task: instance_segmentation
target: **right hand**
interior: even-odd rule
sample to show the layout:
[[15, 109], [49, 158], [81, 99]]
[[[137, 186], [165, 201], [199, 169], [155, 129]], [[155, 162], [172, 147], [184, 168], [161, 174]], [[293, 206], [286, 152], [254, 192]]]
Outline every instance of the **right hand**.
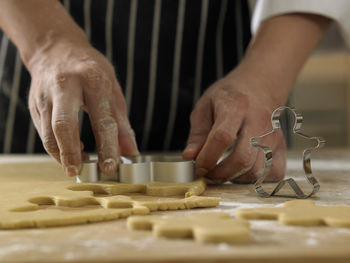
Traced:
[[[191, 128], [186, 148], [183, 153], [183, 158], [189, 160], [195, 160], [195, 171], [197, 177], [205, 177], [209, 183], [223, 183], [227, 181], [232, 181], [242, 183], [253, 183], [259, 178], [264, 169], [264, 156], [261, 150], [251, 146], [250, 141], [252, 137], [264, 134], [272, 129], [271, 122], [271, 115], [274, 109], [285, 103], [286, 98], [281, 96], [277, 100], [270, 90], [273, 86], [273, 82], [256, 72], [251, 64], [245, 61], [224, 77], [213, 84], [207, 89], [198, 101], [191, 115]], [[273, 151], [274, 156], [272, 168], [266, 181], [274, 182], [282, 179], [285, 173], [286, 153], [286, 145], [282, 133], [278, 132], [258, 142], [270, 147]], [[280, 83], [280, 90], [288, 89], [288, 86]], [[224, 152], [231, 146], [233, 151]], [[221, 159], [226, 154], [225, 158]]]
[[62, 164], [66, 175], [73, 176], [78, 174], [81, 165], [83, 144], [80, 140], [78, 126], [78, 113], [81, 106], [89, 115], [98, 150], [99, 166], [104, 173], [111, 174], [115, 172], [120, 155], [130, 156], [139, 154], [136, 143], [134, 134], [127, 117], [125, 101], [119, 84], [116, 78], [113, 67], [106, 58], [88, 43], [74, 43], [64, 40], [44, 48], [36, 57], [29, 68], [32, 79], [29, 95], [29, 108], [35, 126], [42, 140], [44, 147], [49, 154]]

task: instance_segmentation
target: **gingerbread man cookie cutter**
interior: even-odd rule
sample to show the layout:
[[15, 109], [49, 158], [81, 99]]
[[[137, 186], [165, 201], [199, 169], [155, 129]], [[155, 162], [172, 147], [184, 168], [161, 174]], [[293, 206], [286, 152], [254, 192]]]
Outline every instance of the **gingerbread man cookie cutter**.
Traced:
[[[277, 195], [277, 194], [285, 184], [289, 185], [296, 195], [289, 197], [293, 197], [301, 199], [306, 199], [319, 191], [320, 185], [316, 178], [313, 176], [311, 166], [311, 153], [315, 150], [325, 146], [325, 140], [321, 137], [316, 137], [307, 135], [301, 132], [302, 122], [303, 124], [303, 116], [292, 107], [283, 106], [276, 109], [272, 114], [271, 119], [272, 127], [273, 129], [269, 132], [260, 136], [252, 137], [250, 142], [253, 147], [257, 147], [263, 150], [265, 160], [263, 173], [254, 184], [254, 188], [257, 194], [262, 197], [280, 196], [287, 197], [284, 195]], [[306, 195], [293, 178], [284, 179], [278, 182], [277, 185], [271, 193], [267, 193], [263, 188], [262, 184], [269, 174], [272, 166], [273, 157], [272, 150], [267, 146], [259, 144], [259, 140], [281, 130], [280, 116], [285, 110], [289, 110], [294, 116], [295, 120], [292, 133], [309, 140], [316, 140], [317, 144], [316, 146], [307, 148], [303, 151], [303, 167], [307, 181], [312, 187], [312, 191]]]
[[173, 155], [141, 155], [134, 157], [120, 157], [120, 159], [118, 171], [111, 175], [107, 175], [101, 172], [98, 166], [98, 161], [96, 160], [83, 162], [82, 168], [80, 173], [76, 178], [77, 183], [87, 182], [110, 181], [116, 181], [121, 183], [136, 184], [156, 181], [160, 182], [177, 183], [190, 182], [195, 180], [194, 171], [194, 161], [183, 160], [181, 156]]

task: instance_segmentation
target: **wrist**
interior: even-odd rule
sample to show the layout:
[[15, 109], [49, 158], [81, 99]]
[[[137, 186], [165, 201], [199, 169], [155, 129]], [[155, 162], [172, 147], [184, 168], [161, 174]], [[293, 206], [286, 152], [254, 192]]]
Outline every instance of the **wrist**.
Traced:
[[297, 77], [298, 74], [309, 55], [322, 37], [329, 24], [329, 19], [324, 17], [308, 14], [286, 14], [268, 19], [262, 23], [250, 44], [245, 57], [235, 71], [246, 78], [248, 82], [247, 88], [260, 96], [268, 96], [274, 105], [277, 106], [285, 103]]
[[293, 83], [288, 81], [280, 74], [275, 70], [267, 65], [263, 61], [252, 58], [246, 58], [240, 63], [241, 64], [225, 77], [228, 82], [229, 86], [235, 87], [238, 83], [241, 89], [241, 91], [251, 97], [257, 98], [257, 101], [264, 101], [265, 106], [272, 110], [279, 106], [283, 105], [286, 103], [289, 93], [293, 86]]
[[9, 37], [14, 43], [18, 49], [22, 57], [23, 62], [27, 67], [33, 64], [33, 60], [55, 47], [59, 42], [72, 42], [81, 45], [88, 42], [83, 31], [74, 21], [65, 10], [58, 0], [28, 0], [24, 1], [18, 0], [0, 1], [0, 27]]
[[87, 48], [91, 48], [90, 44], [84, 35], [81, 37], [73, 36], [73, 37], [66, 34], [61, 34], [54, 32], [48, 32], [43, 39], [33, 44], [33, 48], [31, 52], [27, 49], [21, 51], [22, 58], [29, 72], [33, 72], [37, 66], [45, 64], [46, 61], [50, 61], [52, 59], [69, 59], [69, 54], [75, 52], [71, 51], [77, 47], [81, 50]]
[[246, 58], [242, 62], [238, 69], [243, 75], [250, 79], [250, 89], [259, 96], [268, 96], [273, 104], [283, 105], [287, 100], [289, 94], [292, 89], [298, 72], [292, 69], [281, 60], [267, 54], [257, 53], [259, 52], [252, 52], [247, 54]]

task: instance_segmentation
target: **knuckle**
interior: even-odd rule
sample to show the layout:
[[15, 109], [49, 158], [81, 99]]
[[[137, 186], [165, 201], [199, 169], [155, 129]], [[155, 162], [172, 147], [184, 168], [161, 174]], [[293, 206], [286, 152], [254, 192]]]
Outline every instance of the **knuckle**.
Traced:
[[233, 142], [235, 138], [234, 134], [233, 134], [226, 129], [218, 129], [214, 132], [213, 137], [214, 141], [215, 141], [221, 144], [222, 145], [229, 147]]
[[[100, 65], [87, 65], [89, 66], [85, 66], [81, 69], [80, 74], [84, 80], [87, 85], [87, 86], [91, 88], [86, 90], [88, 95], [97, 96], [97, 97], [102, 96], [106, 94], [111, 94], [113, 90], [114, 76], [115, 75], [110, 74], [110, 70], [106, 69], [109, 67], [98, 66]], [[91, 92], [90, 93], [87, 91], [91, 90]]]
[[40, 93], [38, 97], [36, 102], [37, 106], [38, 107], [40, 111], [47, 111], [50, 107], [50, 102], [49, 102], [47, 94], [43, 93]]
[[71, 77], [71, 73], [65, 72], [59, 72], [55, 75], [55, 79], [56, 83], [60, 83], [64, 82], [69, 78]]
[[190, 124], [193, 125], [199, 122], [206, 123], [210, 123], [214, 120], [212, 120], [212, 115], [208, 113], [206, 108], [210, 106], [209, 105], [197, 103], [197, 104], [192, 112], [191, 111], [190, 118]]
[[39, 84], [34, 87], [31, 85], [28, 98], [28, 104], [30, 111], [34, 111], [40, 110], [38, 111], [45, 110], [46, 110], [50, 108], [51, 102], [50, 97], [48, 93], [48, 90], [44, 88], [44, 86], [40, 84]]
[[117, 124], [115, 120], [111, 117], [107, 118], [106, 118], [98, 120], [95, 124], [95, 129], [99, 132], [116, 132], [117, 130]]
[[250, 106], [250, 99], [248, 95], [243, 93], [239, 91], [227, 89], [221, 89], [217, 91], [217, 93], [212, 98], [213, 101], [214, 99], [215, 111], [224, 114], [228, 114], [232, 115], [233, 114], [237, 111], [243, 112], [247, 110]]
[[248, 95], [241, 92], [236, 91], [229, 93], [229, 98], [230, 96], [231, 100], [234, 100], [234, 102], [237, 108], [241, 109], [245, 109], [249, 108], [250, 104], [250, 99]]
[[58, 119], [54, 120], [53, 125], [53, 130], [55, 134], [61, 135], [67, 132], [72, 129], [72, 124], [70, 120], [65, 118], [61, 118], [63, 119]]
[[249, 102], [249, 96], [247, 94], [237, 91], [235, 91], [230, 94], [230, 95], [236, 99], [238, 101], [244, 104], [248, 104]]
[[[77, 75], [73, 72], [69, 72], [63, 71], [65, 72], [59, 72], [55, 74], [55, 80], [54, 91], [57, 92], [56, 95], [59, 94], [63, 94], [70, 91], [71, 85], [68, 83], [71, 83], [76, 80], [77, 80]], [[47, 96], [45, 96], [45, 93], [43, 93], [40, 98], [40, 102], [41, 100], [44, 104], [46, 100], [47, 102]]]
[[237, 159], [236, 164], [237, 162], [237, 167], [245, 171], [247, 171], [252, 168], [255, 162], [255, 160], [252, 156], [250, 152], [247, 152], [243, 153], [237, 154]]
[[97, 64], [90, 65], [86, 65], [81, 69], [81, 73], [86, 80], [93, 82], [101, 82], [101, 81], [105, 82], [105, 81], [110, 79], [110, 75], [109, 73], [108, 66], [104, 65], [101, 65], [96, 63]]
[[50, 136], [46, 136], [42, 138], [43, 145], [46, 151], [53, 154], [57, 154], [58, 153], [58, 149], [56, 141], [55, 141], [54, 137]]
[[82, 73], [85, 79], [92, 81], [101, 81], [103, 77], [104, 74], [102, 70], [97, 66], [87, 66], [83, 68]]

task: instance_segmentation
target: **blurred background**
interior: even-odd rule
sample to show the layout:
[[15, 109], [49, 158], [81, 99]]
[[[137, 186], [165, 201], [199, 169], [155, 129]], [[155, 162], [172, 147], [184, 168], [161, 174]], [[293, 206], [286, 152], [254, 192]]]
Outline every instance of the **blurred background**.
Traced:
[[[320, 136], [326, 139], [327, 143], [327, 148], [332, 147], [348, 147], [350, 143], [350, 55], [346, 54], [334, 54], [332, 55], [316, 55], [311, 57], [305, 65], [301, 73], [298, 78], [289, 100], [289, 104], [296, 107], [303, 114], [304, 122], [302, 129], [306, 134], [311, 135]], [[291, 135], [290, 148], [302, 148], [304, 142], [295, 137]]]
[[[336, 53], [320, 54], [312, 56], [306, 63], [297, 80], [288, 102], [289, 106], [294, 106], [304, 117], [303, 132], [308, 135], [320, 136], [326, 139], [326, 144], [327, 148], [349, 147], [350, 141], [350, 55], [345, 53]], [[34, 127], [29, 121], [29, 112], [27, 109], [27, 102], [15, 97], [13, 107], [9, 107], [4, 104], [8, 103], [11, 93], [17, 93], [20, 86], [29, 83], [30, 75], [24, 71], [18, 54], [14, 46], [0, 34], [0, 46], [7, 46], [0, 50], [0, 80], [3, 79], [0, 83], [0, 105], [13, 110], [20, 109], [21, 114], [25, 115], [27, 122], [17, 123], [10, 126], [15, 128], [6, 133], [11, 136], [21, 129], [28, 130], [28, 140], [24, 137], [22, 142], [18, 138], [16, 143], [23, 152], [31, 152], [44, 149], [34, 149], [32, 141], [37, 141], [41, 139], [36, 135]], [[295, 149], [305, 147], [305, 141], [295, 136], [291, 136], [289, 127], [288, 143], [290, 148]], [[19, 81], [10, 84], [4, 81], [6, 74], [12, 77], [14, 68], [20, 77], [13, 77]], [[6, 121], [0, 121], [0, 140], [3, 138], [6, 125]], [[0, 153], [4, 148], [4, 152], [10, 152], [11, 145], [1, 145], [5, 143], [0, 141]], [[5, 59], [5, 49], [10, 54], [14, 54], [9, 57], [17, 59]], [[6, 120], [5, 113], [0, 110], [0, 120]], [[252, 9], [256, 1], [249, 0]], [[65, 3], [69, 1], [62, 1]]]

